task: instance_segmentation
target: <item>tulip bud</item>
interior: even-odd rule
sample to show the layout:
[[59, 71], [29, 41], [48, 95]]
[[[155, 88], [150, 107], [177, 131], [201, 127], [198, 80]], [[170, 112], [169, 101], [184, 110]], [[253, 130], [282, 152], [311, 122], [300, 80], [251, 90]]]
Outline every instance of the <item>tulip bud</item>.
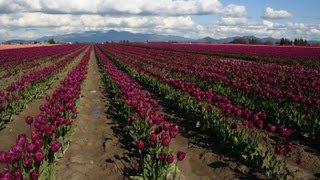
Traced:
[[181, 151], [178, 151], [177, 154], [177, 159], [180, 161], [184, 160], [186, 155], [186, 153]]
[[172, 154], [168, 154], [170, 155], [167, 155], [166, 160], [167, 163], [169, 164], [173, 163], [174, 159], [174, 156]]
[[142, 140], [138, 140], [136, 143], [137, 148], [140, 150], [144, 149], [144, 142]]

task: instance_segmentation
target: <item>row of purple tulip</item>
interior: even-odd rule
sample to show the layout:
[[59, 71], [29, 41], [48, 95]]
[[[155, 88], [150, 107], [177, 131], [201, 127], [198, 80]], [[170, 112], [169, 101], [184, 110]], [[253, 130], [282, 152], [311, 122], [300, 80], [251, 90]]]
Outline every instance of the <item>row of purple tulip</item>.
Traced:
[[87, 67], [92, 49], [92, 46], [86, 50], [85, 54], [78, 65], [69, 71], [65, 79], [60, 82], [60, 86], [55, 90], [52, 96], [46, 96], [46, 102], [39, 107], [40, 112], [36, 117], [27, 116], [25, 120], [33, 129], [29, 138], [24, 134], [19, 135], [15, 144], [7, 151], [0, 151], [0, 163], [6, 164], [8, 166], [0, 172], [0, 179], [17, 179], [15, 180], [24, 179], [29, 179], [33, 180], [38, 179], [48, 179], [47, 174], [42, 174], [42, 170], [49, 167], [44, 167], [46, 164], [53, 165], [55, 160], [55, 154], [61, 150], [65, 136], [71, 128], [70, 125], [77, 117], [76, 100], [80, 98], [81, 82], [86, 79]]
[[[165, 122], [165, 116], [158, 111], [158, 101], [152, 97], [151, 93], [143, 89], [142, 86], [135, 82], [126, 74], [120, 70], [103, 54], [99, 48], [96, 48], [96, 52], [98, 59], [102, 62], [105, 73], [118, 88], [121, 96], [117, 101], [124, 103], [124, 106], [128, 106], [130, 110], [126, 110], [123, 114], [128, 114], [128, 121], [130, 122], [128, 128], [129, 133], [133, 139], [137, 149], [141, 155], [140, 162], [141, 160], [141, 176], [145, 178], [161, 178], [166, 177], [169, 165], [174, 162], [174, 156], [169, 149], [169, 145], [173, 138], [177, 136], [180, 127], [174, 123]], [[178, 151], [176, 156], [177, 162], [183, 160], [186, 154], [182, 151]]]

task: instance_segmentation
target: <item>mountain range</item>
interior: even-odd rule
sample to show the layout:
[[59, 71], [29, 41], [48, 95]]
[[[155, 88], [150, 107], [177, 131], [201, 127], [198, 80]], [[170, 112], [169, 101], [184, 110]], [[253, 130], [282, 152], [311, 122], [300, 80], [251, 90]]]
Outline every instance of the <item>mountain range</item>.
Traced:
[[[226, 38], [216, 39], [210, 37], [206, 37], [201, 39], [193, 39], [179, 36], [167, 35], [152, 34], [144, 33], [133, 33], [125, 31], [120, 31], [110, 30], [108, 31], [91, 31], [76, 33], [67, 34], [51, 36], [46, 36], [33, 40], [10, 40], [2, 43], [29, 43], [37, 41], [38, 42], [46, 41], [50, 39], [54, 39], [55, 41], [62, 42], [95, 42], [99, 43], [109, 41], [120, 41], [127, 40], [131, 42], [142, 42], [146, 41], [155, 42], [169, 42], [167, 41], [176, 42], [192, 42], [215, 43], [229, 43], [235, 39], [241, 36], [230, 37]], [[275, 38], [270, 37], [264, 38], [260, 38], [253, 36], [242, 36], [243, 38], [247, 38], [259, 40], [260, 42], [264, 42], [268, 41], [269, 42], [275, 43], [280, 40]], [[320, 43], [319, 41], [308, 41], [315, 43]]]

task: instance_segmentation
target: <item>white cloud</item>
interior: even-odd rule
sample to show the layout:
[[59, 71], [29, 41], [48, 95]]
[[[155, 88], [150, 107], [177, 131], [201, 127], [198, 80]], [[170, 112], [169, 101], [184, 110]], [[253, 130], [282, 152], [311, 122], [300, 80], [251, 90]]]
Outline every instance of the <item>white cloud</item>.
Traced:
[[268, 6], [265, 10], [265, 12], [263, 18], [268, 19], [284, 19], [292, 17], [291, 13], [287, 12], [289, 11], [283, 10], [274, 10], [273, 8], [269, 7]]
[[242, 5], [241, 5], [229, 4], [231, 5], [227, 5], [224, 9], [223, 13], [225, 17], [246, 17], [247, 15], [246, 7]]
[[221, 17], [221, 20], [222, 24], [227, 25], [234, 25], [243, 24], [247, 22], [247, 18], [243, 17]]
[[274, 24], [272, 21], [264, 20], [263, 19], [262, 24], [269, 28], [273, 28]]
[[311, 28], [310, 29], [310, 34], [311, 34], [315, 35], [320, 36], [320, 28], [318, 29], [313, 27]]
[[221, 13], [223, 6], [219, 0], [160, 0], [156, 1], [152, 0], [81, 0], [33, 0], [13, 0], [9, 1], [5, 0], [0, 0], [0, 13], [14, 13], [18, 11], [21, 12], [41, 12], [49, 14], [96, 14], [107, 15], [105, 14], [114, 15], [182, 15], [205, 14]]

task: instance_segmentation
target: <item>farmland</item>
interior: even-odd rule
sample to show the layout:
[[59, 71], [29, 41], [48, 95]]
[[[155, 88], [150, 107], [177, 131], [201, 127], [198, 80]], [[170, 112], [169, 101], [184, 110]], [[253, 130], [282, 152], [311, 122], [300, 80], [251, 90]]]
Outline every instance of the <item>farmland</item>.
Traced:
[[167, 43], [108, 43], [106, 44], [81, 44], [46, 46], [5, 49], [0, 51], [0, 179], [106, 179], [128, 179], [132, 178], [151, 179], [314, 179], [320, 178], [320, 47], [267, 46]]

